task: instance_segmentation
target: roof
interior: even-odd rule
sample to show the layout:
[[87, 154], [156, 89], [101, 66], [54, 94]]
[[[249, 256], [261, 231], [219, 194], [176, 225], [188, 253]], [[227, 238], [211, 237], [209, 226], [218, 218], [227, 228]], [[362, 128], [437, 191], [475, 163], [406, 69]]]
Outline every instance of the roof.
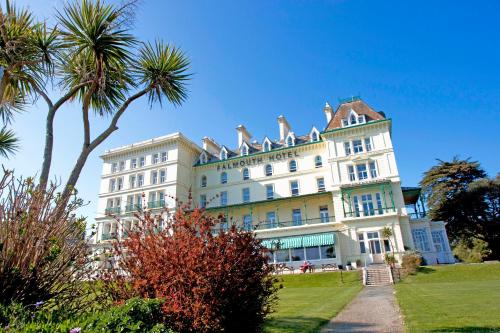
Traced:
[[386, 117], [381, 113], [374, 110], [372, 108], [359, 98], [353, 98], [348, 100], [341, 103], [338, 107], [333, 117], [326, 127], [326, 131], [342, 127], [342, 119], [347, 118], [351, 110], [353, 110], [359, 115], [365, 115], [366, 122], [377, 120], [382, 120]]

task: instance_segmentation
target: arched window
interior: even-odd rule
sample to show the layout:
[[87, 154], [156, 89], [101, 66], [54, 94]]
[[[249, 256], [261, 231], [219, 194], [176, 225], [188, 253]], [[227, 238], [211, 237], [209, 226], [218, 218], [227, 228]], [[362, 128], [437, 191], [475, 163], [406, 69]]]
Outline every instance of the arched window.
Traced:
[[292, 136], [288, 136], [287, 141], [287, 146], [289, 147], [293, 146], [293, 138]]
[[267, 164], [265, 167], [265, 175], [268, 176], [272, 176], [273, 172], [272, 167], [270, 164]]
[[318, 141], [318, 135], [316, 131], [313, 131], [312, 136], [312, 142], [314, 142]]
[[244, 144], [241, 149], [241, 156], [249, 155], [248, 154], [248, 149], [246, 145]]
[[221, 150], [220, 155], [220, 159], [223, 160], [227, 159], [227, 154], [226, 150], [222, 149], [224, 150]]
[[269, 152], [271, 150], [271, 146], [269, 142], [267, 141], [264, 142], [263, 151], [265, 152]]
[[249, 173], [249, 169], [248, 168], [244, 168], [242, 172], [243, 174], [243, 180], [248, 180], [250, 177]]
[[357, 118], [355, 114], [353, 112], [350, 117], [350, 124], [352, 125], [357, 123]]
[[297, 171], [297, 162], [295, 160], [291, 160], [289, 163], [289, 170], [290, 172], [294, 172]]
[[202, 164], [207, 163], [207, 157], [205, 153], [202, 153], [200, 157], [200, 163]]
[[322, 167], [322, 160], [321, 155], [320, 157], [319, 155], [315, 157], [315, 167], [317, 168]]
[[226, 172], [222, 172], [221, 175], [221, 184], [226, 184], [227, 182], [227, 174]]
[[204, 175], [202, 175], [201, 180], [201, 187], [206, 187], [207, 185], [207, 177]]

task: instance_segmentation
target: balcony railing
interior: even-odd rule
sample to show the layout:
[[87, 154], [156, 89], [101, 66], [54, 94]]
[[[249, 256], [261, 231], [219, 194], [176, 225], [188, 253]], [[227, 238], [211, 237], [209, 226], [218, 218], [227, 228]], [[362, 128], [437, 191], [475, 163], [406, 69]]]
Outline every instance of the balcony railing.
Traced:
[[115, 233], [103, 233], [101, 237], [101, 240], [106, 240], [117, 239], [117, 234]]
[[157, 201], [152, 201], [148, 202], [148, 208], [152, 209], [155, 208], [161, 208], [165, 207], [165, 202], [164, 200], [161, 200]]
[[263, 221], [258, 223], [253, 229], [257, 230], [273, 229], [278, 228], [293, 227], [307, 225], [311, 225], [324, 223], [335, 222], [335, 216], [324, 216], [326, 217], [321, 217], [309, 219], [304, 219], [288, 221]]
[[366, 211], [362, 210], [350, 212], [345, 212], [345, 217], [349, 218], [354, 217], [366, 217], [370, 216], [383, 215], [390, 212], [394, 212], [395, 208], [391, 207], [387, 207], [389, 208], [374, 208]]
[[121, 208], [119, 207], [109, 207], [105, 209], [105, 214], [119, 214], [121, 210]]
[[142, 205], [140, 204], [128, 204], [127, 206], [126, 204], [125, 210], [126, 212], [130, 212], [135, 211], [142, 209]]
[[422, 212], [414, 212], [409, 214], [411, 220], [412, 219], [421, 219], [426, 217], [426, 213]]

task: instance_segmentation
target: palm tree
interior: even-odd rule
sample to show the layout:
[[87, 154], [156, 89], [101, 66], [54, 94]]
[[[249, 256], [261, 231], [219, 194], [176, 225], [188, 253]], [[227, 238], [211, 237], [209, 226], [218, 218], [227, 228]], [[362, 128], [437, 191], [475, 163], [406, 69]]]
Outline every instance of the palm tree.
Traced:
[[394, 263], [392, 260], [394, 260], [395, 256], [394, 251], [393, 241], [392, 243], [393, 232], [392, 229], [386, 226], [381, 230], [381, 234], [383, 239], [387, 239], [389, 242], [391, 247], [392, 257], [392, 258], [390, 263], [392, 267]]
[[6, 158], [11, 154], [18, 150], [18, 140], [15, 135], [11, 130], [7, 130], [4, 126], [4, 128], [0, 129], [0, 156]]

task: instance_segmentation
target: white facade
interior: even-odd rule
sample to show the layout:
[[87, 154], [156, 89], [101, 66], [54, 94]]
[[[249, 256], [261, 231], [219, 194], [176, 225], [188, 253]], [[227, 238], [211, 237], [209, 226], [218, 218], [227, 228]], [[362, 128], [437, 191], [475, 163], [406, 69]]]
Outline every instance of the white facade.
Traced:
[[[97, 247], [108, 246], [112, 239], [126, 236], [126, 231], [135, 224], [133, 214], [138, 208], [159, 209], [165, 206], [175, 210], [175, 198], [185, 202], [191, 188], [195, 203], [206, 208], [207, 213], [227, 216], [219, 227], [224, 228], [233, 223], [245, 229], [254, 231], [272, 251], [271, 260], [298, 267], [305, 259], [319, 265], [330, 263], [344, 265], [361, 261], [362, 265], [383, 262], [385, 253], [394, 253], [399, 260], [405, 249], [419, 249], [428, 263], [453, 262], [443, 222], [429, 222], [422, 205], [418, 206], [419, 188], [402, 189], [391, 137], [391, 121], [382, 113], [376, 112], [359, 99], [355, 98], [340, 104], [335, 113], [327, 103], [324, 110], [327, 124], [321, 132], [314, 127], [305, 135], [296, 135], [284, 116], [278, 117], [279, 139], [264, 138], [259, 142], [241, 125], [236, 128], [238, 148], [233, 150], [206, 137], [201, 148], [178, 133], [107, 151], [102, 157], [104, 163], [99, 198], [98, 230], [94, 240]], [[388, 226], [394, 234], [390, 239], [383, 239], [380, 230]], [[119, 217], [119, 224], [110, 214]]]

